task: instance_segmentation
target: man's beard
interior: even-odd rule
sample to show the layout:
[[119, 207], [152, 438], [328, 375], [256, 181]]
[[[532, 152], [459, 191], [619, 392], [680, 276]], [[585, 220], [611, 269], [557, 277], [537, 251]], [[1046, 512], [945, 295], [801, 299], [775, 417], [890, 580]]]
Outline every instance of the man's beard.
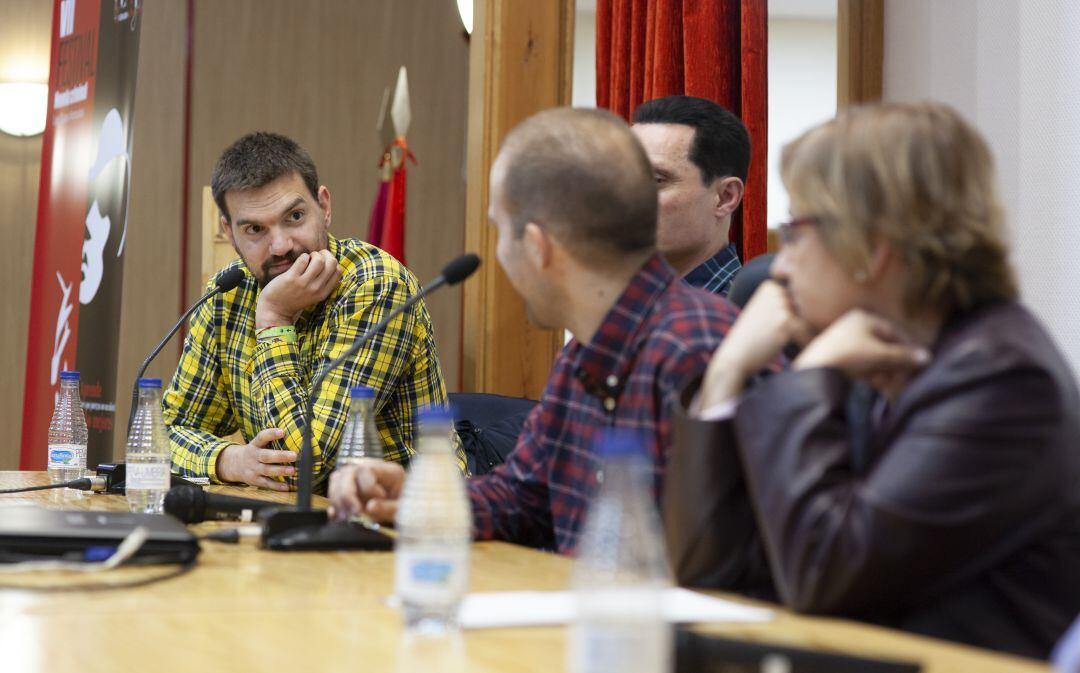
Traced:
[[[290, 251], [284, 255], [280, 256], [273, 256], [265, 260], [257, 273], [245, 258], [244, 263], [255, 278], [260, 288], [265, 288], [270, 281], [289, 270], [298, 257], [309, 251], [301, 249]], [[281, 271], [271, 274], [270, 268], [275, 265], [285, 261], [289, 262], [290, 266]]]

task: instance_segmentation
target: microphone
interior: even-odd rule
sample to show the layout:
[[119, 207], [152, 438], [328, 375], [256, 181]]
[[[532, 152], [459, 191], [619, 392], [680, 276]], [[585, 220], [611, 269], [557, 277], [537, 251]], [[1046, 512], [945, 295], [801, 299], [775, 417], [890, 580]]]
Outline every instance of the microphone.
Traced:
[[128, 435], [130, 432], [138, 401], [138, 382], [144, 375], [149, 365], [194, 311], [208, 300], [218, 294], [230, 291], [239, 285], [245, 276], [241, 267], [234, 267], [221, 275], [216, 282], [216, 287], [202, 296], [183, 314], [166, 335], [153, 349], [140, 366], [135, 377], [132, 392], [132, 399], [127, 426]]
[[228, 520], [251, 521], [263, 508], [280, 507], [280, 503], [205, 492], [197, 486], [175, 486], [166, 493], [164, 501], [164, 511], [186, 524], [199, 523], [208, 520]]
[[317, 542], [327, 543], [317, 531], [326, 521], [325, 511], [313, 512], [311, 506], [313, 483], [313, 452], [312, 445], [314, 405], [322, 385], [329, 374], [355, 355], [362, 346], [391, 322], [419, 301], [444, 285], [457, 285], [473, 274], [481, 263], [480, 257], [473, 253], [467, 253], [449, 262], [434, 280], [393, 311], [377, 324], [359, 336], [347, 350], [331, 362], [314, 380], [306, 403], [304, 427], [296, 481], [297, 485], [297, 499], [295, 509], [289, 511], [279, 510], [266, 519], [263, 534], [263, 546], [279, 550], [293, 550], [309, 548]]
[[451, 286], [458, 284], [470, 276], [476, 271], [480, 264], [480, 260], [479, 256], [473, 253], [468, 253], [453, 260], [445, 266], [441, 273], [425, 291], [428, 292], [432, 291], [441, 285], [440, 280], [444, 283]]

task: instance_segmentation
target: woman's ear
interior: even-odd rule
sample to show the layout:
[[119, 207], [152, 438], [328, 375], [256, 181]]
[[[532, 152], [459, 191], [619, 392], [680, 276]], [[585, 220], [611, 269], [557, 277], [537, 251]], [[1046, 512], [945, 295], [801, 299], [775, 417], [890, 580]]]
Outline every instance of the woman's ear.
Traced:
[[880, 239], [872, 243], [872, 247], [868, 267], [866, 271], [867, 280], [875, 280], [879, 278], [883, 275], [894, 260], [895, 254], [891, 246]]

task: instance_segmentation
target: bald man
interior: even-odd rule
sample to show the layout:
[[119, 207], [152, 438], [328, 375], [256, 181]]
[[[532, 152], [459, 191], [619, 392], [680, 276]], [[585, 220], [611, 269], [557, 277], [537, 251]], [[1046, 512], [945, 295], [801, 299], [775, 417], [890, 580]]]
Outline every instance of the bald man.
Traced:
[[[528, 118], [508, 135], [491, 170], [489, 220], [498, 232], [497, 259], [526, 304], [530, 321], [543, 328], [569, 330], [574, 337], [556, 359], [540, 403], [531, 414], [508, 461], [492, 472], [468, 481], [477, 538], [506, 540], [571, 553], [576, 548], [589, 497], [594, 492], [600, 464], [591, 447], [595, 432], [613, 425], [642, 432], [653, 467], [652, 495], [658, 496], [670, 439], [671, 419], [682, 383], [701, 374], [735, 316], [726, 300], [685, 285], [656, 250], [657, 193], [651, 165], [639, 142], [619, 118], [597, 110], [553, 109]], [[397, 465], [373, 461], [334, 473], [329, 491], [334, 515], [340, 518], [362, 511], [379, 521], [393, 522], [405, 472]], [[733, 528], [734, 535], [752, 535], [753, 522], [748, 515]]]

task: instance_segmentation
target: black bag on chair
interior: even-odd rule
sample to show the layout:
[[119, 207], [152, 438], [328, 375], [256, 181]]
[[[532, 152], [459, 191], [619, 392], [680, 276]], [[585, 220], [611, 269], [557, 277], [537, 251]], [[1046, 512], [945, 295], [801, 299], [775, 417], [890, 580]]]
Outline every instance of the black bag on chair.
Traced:
[[504, 461], [514, 448], [526, 417], [538, 403], [534, 400], [482, 393], [450, 393], [449, 400], [455, 415], [455, 428], [465, 449], [469, 471], [473, 475], [486, 474]]

